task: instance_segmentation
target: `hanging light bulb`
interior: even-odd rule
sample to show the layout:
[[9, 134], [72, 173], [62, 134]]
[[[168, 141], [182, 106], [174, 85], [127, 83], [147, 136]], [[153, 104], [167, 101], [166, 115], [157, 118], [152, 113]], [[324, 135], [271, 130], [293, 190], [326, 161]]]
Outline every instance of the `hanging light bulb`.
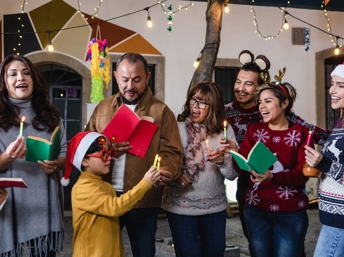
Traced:
[[49, 52], [53, 52], [54, 50], [54, 48], [51, 41], [50, 36], [51, 31], [47, 31], [48, 35], [48, 45], [47, 49]]
[[226, 2], [224, 9], [225, 13], [229, 13], [230, 10], [227, 3]]
[[338, 45], [337, 45], [334, 52], [335, 55], [339, 55], [340, 51], [340, 49]]
[[195, 69], [199, 66], [200, 58], [198, 57], [194, 63], [193, 65]]
[[51, 40], [48, 44], [48, 48], [47, 48], [49, 52], [53, 52], [54, 50], [54, 48], [51, 42]]
[[147, 7], [143, 9], [146, 10], [148, 14], [147, 21], [147, 25], [150, 29], [153, 25], [150, 15], [149, 11], [149, 7]]
[[287, 30], [289, 29], [289, 25], [287, 19], [285, 18], [283, 26], [284, 29]]
[[147, 19], [147, 25], [150, 29], [153, 25], [153, 24], [150, 16], [148, 16]]

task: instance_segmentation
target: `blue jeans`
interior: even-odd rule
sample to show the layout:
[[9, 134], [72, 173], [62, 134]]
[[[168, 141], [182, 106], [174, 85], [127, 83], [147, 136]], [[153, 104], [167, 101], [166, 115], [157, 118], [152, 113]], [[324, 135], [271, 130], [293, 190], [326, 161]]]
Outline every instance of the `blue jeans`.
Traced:
[[158, 214], [159, 208], [147, 208], [145, 209], [132, 209], [122, 216], [119, 217], [121, 229], [125, 226], [127, 230], [130, 241], [133, 257], [155, 257], [155, 237], [157, 229], [157, 224]]
[[226, 240], [225, 236], [226, 222], [226, 210], [212, 214], [196, 216], [182, 215], [169, 212], [166, 212], [173, 240], [176, 257], [223, 257], [225, 249]]
[[344, 256], [344, 229], [340, 228], [330, 227], [331, 226], [322, 225], [322, 227], [318, 239], [314, 255], [314, 257], [340, 257]]
[[251, 256], [254, 257], [297, 257], [303, 255], [304, 247], [304, 242], [308, 226], [308, 216], [306, 210], [291, 212], [272, 212], [264, 211], [246, 204], [244, 208], [244, 215], [249, 235]]

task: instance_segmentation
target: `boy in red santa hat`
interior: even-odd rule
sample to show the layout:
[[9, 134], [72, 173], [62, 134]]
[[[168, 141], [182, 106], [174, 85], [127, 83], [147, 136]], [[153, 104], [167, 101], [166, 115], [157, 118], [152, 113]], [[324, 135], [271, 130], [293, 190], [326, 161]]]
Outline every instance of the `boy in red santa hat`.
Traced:
[[120, 225], [118, 217], [129, 211], [160, 178], [158, 170], [153, 166], [148, 170], [140, 182], [132, 189], [118, 198], [112, 185], [102, 180], [102, 175], [107, 174], [110, 170], [110, 165], [115, 153], [113, 145], [107, 139], [104, 135], [94, 132], [80, 132], [70, 140], [67, 151], [65, 174], [60, 183], [65, 186], [68, 185], [70, 173], [74, 167], [81, 171], [81, 175], [72, 190], [72, 202], [73, 224], [74, 231], [73, 240], [73, 257], [98, 256], [107, 257], [124, 256], [124, 250], [121, 239]]

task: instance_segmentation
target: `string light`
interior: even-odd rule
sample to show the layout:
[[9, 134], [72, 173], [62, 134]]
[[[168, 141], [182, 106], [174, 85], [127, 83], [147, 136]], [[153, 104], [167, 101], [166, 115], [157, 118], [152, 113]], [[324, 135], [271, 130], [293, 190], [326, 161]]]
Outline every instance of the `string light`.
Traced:
[[180, 5], [176, 11], [173, 11], [172, 8], [172, 4], [168, 6], [167, 11], [164, 7], [164, 2], [166, 1], [161, 1], [157, 0], [158, 3], [161, 7], [164, 12], [164, 13], [168, 15], [168, 27], [167, 29], [170, 33], [172, 30], [172, 20], [174, 15], [179, 11], [183, 10], [183, 9], [187, 10], [189, 6], [193, 6], [194, 5], [192, 1], [190, 1], [188, 5], [184, 6], [182, 6]]
[[286, 31], [287, 30], [289, 29], [289, 25], [287, 19], [286, 18], [284, 20], [283, 27]]
[[148, 13], [147, 21], [147, 25], [150, 29], [153, 25], [150, 15], [149, 11], [149, 7], [147, 7], [143, 9], [146, 10]]
[[230, 10], [228, 5], [229, 4], [225, 3], [224, 8], [225, 13], [229, 13]]
[[47, 48], [49, 52], [53, 52], [54, 50], [54, 48], [51, 41], [50, 37], [51, 31], [49, 30], [47, 31], [48, 35], [48, 47]]
[[[93, 20], [95, 16], [96, 17], [97, 17], [99, 10], [100, 7], [103, 1], [104, 0], [99, 0], [99, 4], [94, 8], [95, 12], [96, 13], [94, 13], [91, 15], [90, 15]], [[79, 0], [77, 1], [78, 3], [78, 12], [81, 13], [81, 4]], [[81, 15], [84, 17], [84, 14]], [[86, 19], [87, 20], [88, 20], [87, 16]]]
[[200, 58], [199, 56], [193, 64], [193, 65], [196, 70], [199, 65], [200, 59]]
[[336, 47], [334, 53], [335, 55], [339, 55], [340, 51], [339, 44], [338, 46], [338, 41], [339, 37], [337, 35], [336, 40]]
[[[189, 7], [194, 5], [193, 1], [190, 1], [188, 5], [182, 6], [180, 5], [176, 11], [172, 11], [172, 14], [175, 15], [175, 13], [184, 9], [187, 10], [188, 8]], [[167, 2], [165, 1], [161, 1], [157, 0], [158, 3], [161, 7], [165, 14], [168, 14], [169, 10], [168, 12], [164, 7], [164, 2]]]
[[278, 37], [281, 31], [283, 31], [283, 25], [284, 25], [286, 20], [285, 15], [286, 17], [286, 12], [283, 7], [282, 13], [283, 11], [282, 20], [281, 26], [278, 32], [274, 35], [268, 35], [266, 36], [261, 33], [259, 29], [258, 22], [255, 10], [254, 9], [252, 5], [250, 8], [250, 10], [253, 14], [253, 19], [254, 17], [253, 24], [254, 24], [256, 28], [255, 33], [258, 33], [258, 36], [264, 38], [266, 40], [274, 39], [274, 38]]
[[29, 4], [24, 0], [22, 5], [21, 6], [21, 13], [24, 13], [25, 9], [25, 5]]
[[[338, 55], [340, 51], [339, 51], [342, 46], [343, 45], [338, 45], [338, 41], [339, 37], [336, 37], [336, 40], [334, 40], [334, 36], [333, 36], [331, 27], [330, 20], [329, 20], [327, 11], [324, 7], [324, 13], [327, 23], [327, 30], [330, 36], [331, 40], [331, 42], [332, 42], [335, 47], [336, 45], [335, 54], [336, 55]], [[321, 8], [323, 8], [325, 3], [324, 2], [323, 0], [322, 3]]]

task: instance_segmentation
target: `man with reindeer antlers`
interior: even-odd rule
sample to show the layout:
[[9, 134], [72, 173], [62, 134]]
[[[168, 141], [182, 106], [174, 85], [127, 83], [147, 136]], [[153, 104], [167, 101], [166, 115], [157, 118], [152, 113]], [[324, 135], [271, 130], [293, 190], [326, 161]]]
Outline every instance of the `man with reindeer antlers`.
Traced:
[[[234, 87], [235, 100], [225, 106], [225, 114], [227, 121], [231, 124], [236, 136], [236, 140], [240, 146], [244, 139], [247, 129], [250, 124], [262, 121], [262, 118], [259, 111], [258, 103], [255, 98], [255, 92], [258, 86], [261, 86], [264, 82], [260, 75], [262, 71], [266, 77], [269, 78], [270, 61], [263, 55], [258, 55], [255, 60], [253, 55], [249, 50], [244, 50], [239, 55], [239, 62], [243, 65], [238, 74]], [[236, 197], [239, 205], [239, 212], [243, 230], [246, 237], [248, 240], [248, 235], [244, 219], [244, 215], [243, 211], [245, 203], [244, 199], [246, 190], [248, 186], [248, 182], [250, 173], [246, 175], [240, 175], [238, 178]], [[313, 139], [316, 144], [322, 144], [331, 132], [320, 128], [308, 123], [299, 117], [292, 111], [291, 111], [287, 117], [289, 121], [297, 124], [301, 124], [313, 131]], [[229, 141], [230, 146], [233, 145]]]

